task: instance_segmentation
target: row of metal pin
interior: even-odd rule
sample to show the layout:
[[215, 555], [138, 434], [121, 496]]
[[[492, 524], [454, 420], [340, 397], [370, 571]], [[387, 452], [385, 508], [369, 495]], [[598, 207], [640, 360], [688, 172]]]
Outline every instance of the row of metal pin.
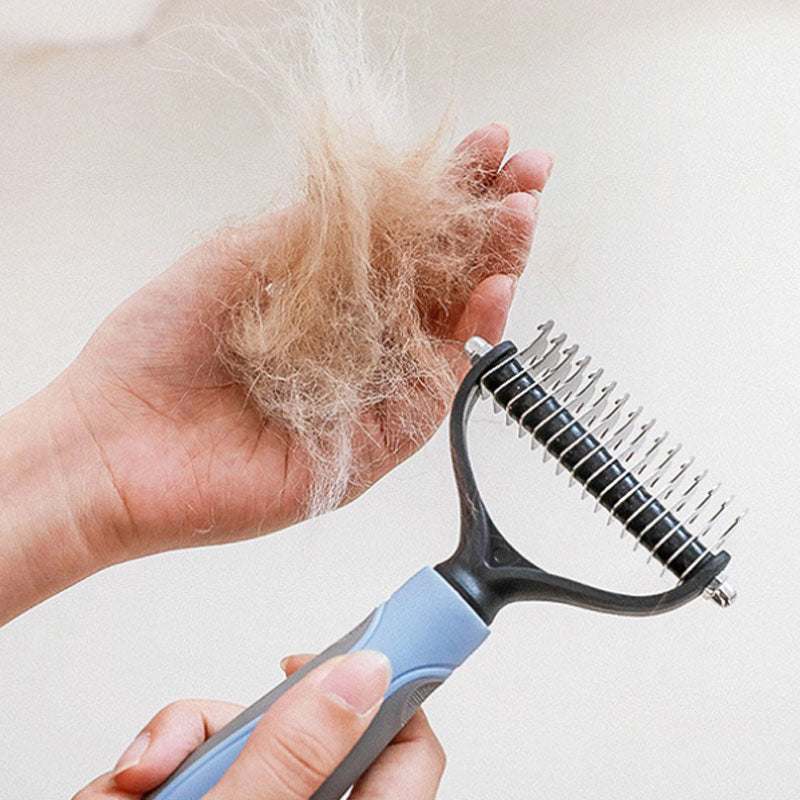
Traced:
[[[599, 389], [603, 368], [588, 372], [591, 356], [576, 358], [579, 348], [575, 344], [565, 348], [566, 334], [550, 337], [554, 323], [549, 321], [539, 326], [539, 334], [523, 351], [509, 356], [489, 370], [481, 379], [481, 392], [484, 397], [492, 396], [495, 413], [505, 411], [506, 425], [517, 424], [519, 438], [529, 433], [533, 450], [540, 446], [535, 435], [562, 411], [567, 411], [573, 420], [551, 435], [544, 444], [543, 458], [546, 462], [550, 458], [549, 445], [576, 423], [586, 431], [560, 454], [555, 472], [560, 473], [567, 468], [561, 463], [567, 453], [590, 436], [599, 442], [569, 470], [569, 486], [575, 482], [574, 473], [601, 448], [605, 448], [627, 470], [599, 493], [593, 511], [599, 510], [604, 496], [620, 481], [631, 475], [637, 484], [610, 508], [607, 524], [612, 523], [616, 509], [642, 488], [651, 496], [623, 521], [622, 537], [635, 518], [655, 501], [665, 508], [635, 537], [634, 550], [638, 548], [644, 536], [668, 514], [678, 519], [700, 492], [707, 470], [697, 473], [682, 490], [694, 461], [693, 457], [681, 463], [676, 473], [670, 479], [666, 476], [682, 447], [679, 443], [663, 452], [668, 431], [650, 441], [648, 434], [655, 424], [654, 418], [636, 427], [643, 410], [641, 406], [623, 416], [623, 411], [629, 399], [628, 393], [611, 400], [618, 383], [612, 382]], [[718, 528], [733, 499], [729, 496], [703, 522], [699, 519], [712, 508], [721, 484], [715, 484], [705, 492], [684, 521], [676, 522], [652, 548], [648, 562], [679, 526], [697, 529], [669, 558], [663, 566], [662, 575], [676, 558], [695, 542], [704, 541], [714, 528]], [[519, 379], [523, 375], [528, 375], [546, 394], [517, 419], [511, 416], [515, 403], [530, 391], [530, 387], [519, 391], [503, 405], [496, 398], [501, 391]], [[486, 388], [486, 379], [515, 358], [524, 368], [491, 391]], [[560, 407], [529, 431], [524, 422], [534, 410], [552, 398]], [[746, 514], [746, 509], [734, 517], [709, 549], [717, 553]], [[606, 469], [608, 464], [596, 470], [584, 483], [582, 498], [588, 495], [586, 487]], [[682, 581], [706, 554], [702, 552], [678, 577]]]

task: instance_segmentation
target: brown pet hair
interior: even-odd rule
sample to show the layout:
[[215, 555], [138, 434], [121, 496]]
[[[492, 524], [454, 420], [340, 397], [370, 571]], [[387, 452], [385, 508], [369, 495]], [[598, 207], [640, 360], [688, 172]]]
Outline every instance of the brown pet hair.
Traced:
[[219, 358], [266, 420], [279, 426], [306, 457], [312, 479], [306, 507], [310, 515], [338, 506], [369, 470], [372, 448], [356, 446], [359, 437], [376, 435], [364, 420], [380, 420], [388, 441], [421, 444], [434, 430], [455, 388], [456, 375], [444, 351], [447, 330], [477, 284], [498, 267], [486, 243], [501, 206], [465, 153], [460, 156], [444, 153], [444, 122], [425, 138], [411, 136], [398, 47], [389, 62], [370, 58], [360, 16], [323, 0], [300, 22], [295, 19], [291, 28], [296, 69], [269, 67], [285, 89], [303, 152], [298, 197], [281, 222], [281, 235], [272, 237], [258, 263], [232, 280], [217, 334]]

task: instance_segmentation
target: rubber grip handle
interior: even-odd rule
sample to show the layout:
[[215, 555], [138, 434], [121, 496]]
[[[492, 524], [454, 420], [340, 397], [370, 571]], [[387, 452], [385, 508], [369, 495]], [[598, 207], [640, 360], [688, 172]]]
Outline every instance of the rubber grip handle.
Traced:
[[241, 751], [253, 729], [268, 708], [292, 686], [315, 667], [334, 656], [363, 649], [384, 651], [392, 663], [393, 677], [381, 708], [362, 737], [342, 762], [313, 795], [311, 800], [338, 800], [366, 770], [427, 698], [488, 636], [489, 628], [444, 578], [428, 566], [416, 574], [354, 629], [239, 715], [186, 759], [162, 785], [146, 796], [145, 800], [198, 800], [217, 783]]

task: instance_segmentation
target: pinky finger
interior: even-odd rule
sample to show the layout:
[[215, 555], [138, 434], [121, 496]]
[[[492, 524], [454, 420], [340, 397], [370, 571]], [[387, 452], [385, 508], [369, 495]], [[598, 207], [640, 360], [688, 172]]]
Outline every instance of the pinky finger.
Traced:
[[119, 760], [113, 772], [113, 780], [120, 789], [133, 793], [149, 791], [163, 782], [186, 757], [239, 713], [242, 709], [240, 705], [219, 701], [185, 700], [173, 703], [161, 710], [145, 727]]

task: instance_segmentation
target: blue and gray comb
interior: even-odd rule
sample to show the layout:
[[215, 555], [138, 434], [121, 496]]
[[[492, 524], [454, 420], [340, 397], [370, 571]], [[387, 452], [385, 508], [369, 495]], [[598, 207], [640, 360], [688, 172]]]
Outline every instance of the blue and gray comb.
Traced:
[[[679, 459], [680, 446], [665, 446], [666, 435], [650, 437], [653, 421], [641, 422], [641, 408], [627, 411], [628, 394], [615, 397], [615, 382], [601, 387], [602, 369], [589, 371], [590, 357], [577, 358], [578, 346], [567, 347], [564, 334], [551, 338], [553, 322], [541, 324], [537, 338], [521, 353], [510, 341], [494, 347], [475, 336], [464, 347], [473, 365], [456, 394], [450, 418], [451, 453], [460, 498], [461, 528], [459, 545], [450, 559], [415, 574], [357, 627], [246, 710], [186, 759], [165, 783], [148, 795], [146, 800], [198, 800], [215, 785], [240, 752], [255, 725], [270, 705], [313, 668], [333, 656], [362, 649], [379, 649], [392, 660], [393, 677], [384, 702], [374, 720], [348, 756], [314, 794], [312, 800], [338, 800], [354, 784], [431, 693], [487, 638], [491, 622], [502, 607], [517, 600], [549, 600], [615, 614], [650, 615], [670, 611], [703, 594], [724, 607], [731, 604], [736, 594], [723, 572], [731, 556], [720, 548], [744, 515], [731, 512], [730, 499], [717, 502], [718, 486], [704, 487], [706, 472], [694, 473], [692, 459]], [[610, 592], [546, 572], [517, 552], [496, 528], [479, 493], [467, 451], [467, 426], [473, 407], [480, 396], [491, 397], [497, 410], [550, 459], [595, 500], [595, 509], [604, 508], [650, 555], [678, 578], [677, 586], [667, 591], [642, 597]]]

